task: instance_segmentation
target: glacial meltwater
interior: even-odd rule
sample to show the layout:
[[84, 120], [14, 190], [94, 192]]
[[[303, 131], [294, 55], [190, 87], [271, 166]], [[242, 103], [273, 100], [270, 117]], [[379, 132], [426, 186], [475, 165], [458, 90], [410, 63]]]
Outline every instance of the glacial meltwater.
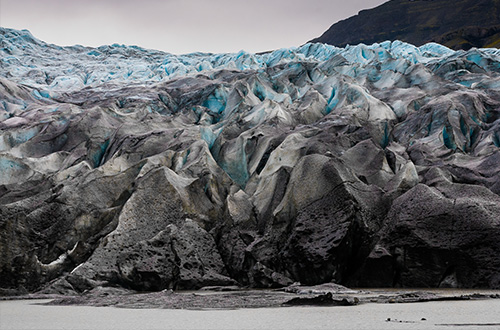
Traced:
[[491, 300], [461, 301], [439, 301], [422, 303], [388, 304], [371, 303], [346, 307], [289, 307], [227, 310], [182, 310], [160, 309], [129, 309], [110, 307], [66, 306], [49, 306], [41, 305], [49, 300], [30, 300], [0, 301], [0, 330], [48, 329], [53, 330], [62, 329], [66, 330], [111, 329], [123, 330], [130, 329], [257, 329], [429, 329], [500, 329], [500, 299]]

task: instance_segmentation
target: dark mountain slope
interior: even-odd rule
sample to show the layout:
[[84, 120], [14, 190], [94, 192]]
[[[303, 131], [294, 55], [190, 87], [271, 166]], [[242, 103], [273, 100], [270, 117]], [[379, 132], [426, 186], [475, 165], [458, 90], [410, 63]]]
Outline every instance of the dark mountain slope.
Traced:
[[429, 42], [437, 42], [453, 49], [469, 49], [473, 47], [498, 47], [500, 43], [500, 0], [460, 0], [456, 1], [440, 0], [391, 0], [375, 8], [362, 11], [357, 15], [332, 25], [322, 36], [311, 41], [335, 45], [341, 47], [347, 44], [356, 44], [361, 43], [370, 44], [387, 40], [399, 40], [418, 45], [422, 45]]

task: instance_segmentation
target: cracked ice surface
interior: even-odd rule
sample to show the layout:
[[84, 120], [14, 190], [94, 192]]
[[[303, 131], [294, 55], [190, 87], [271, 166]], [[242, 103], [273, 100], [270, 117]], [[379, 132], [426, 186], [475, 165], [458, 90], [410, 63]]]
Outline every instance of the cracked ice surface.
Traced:
[[456, 52], [434, 43], [418, 47], [398, 41], [338, 48], [321, 44], [311, 44], [260, 54], [247, 53], [174, 55], [133, 46], [114, 45], [95, 48], [79, 46], [63, 47], [46, 44], [24, 31], [0, 28], [0, 223], [1, 227], [0, 270], [4, 286], [33, 290], [57, 278], [54, 288], [82, 291], [108, 282], [147, 291], [235, 283], [269, 288], [297, 281], [310, 284], [334, 281], [345, 284], [381, 286], [498, 286], [500, 195], [500, 53], [498, 49], [476, 49]]

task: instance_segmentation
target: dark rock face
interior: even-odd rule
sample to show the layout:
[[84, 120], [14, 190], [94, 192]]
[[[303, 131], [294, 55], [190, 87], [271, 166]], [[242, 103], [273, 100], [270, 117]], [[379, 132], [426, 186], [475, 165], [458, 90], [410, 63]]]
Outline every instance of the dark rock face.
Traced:
[[[392, 282], [393, 286], [408, 287], [430, 286], [437, 287], [475, 286], [494, 287], [500, 265], [497, 252], [500, 247], [498, 226], [499, 222], [500, 202], [499, 196], [483, 187], [448, 183], [443, 183], [435, 187], [419, 184], [395, 200], [387, 216], [387, 223], [381, 231], [381, 238], [365, 262], [362, 272], [373, 273], [370, 278], [360, 279], [361, 283], [372, 285], [382, 282]], [[422, 273], [420, 269], [427, 269]]]
[[180, 229], [172, 224], [148, 241], [140, 241], [132, 247], [131, 251], [121, 252], [116, 263], [119, 273], [118, 277], [121, 283], [138, 290], [157, 291], [175, 286], [179, 289], [190, 289], [213, 285], [231, 285], [236, 283], [225, 275], [224, 265], [215, 245], [213, 238], [193, 221], [188, 219]]
[[298, 281], [308, 285], [331, 282], [354, 286], [457, 287], [500, 287], [500, 53], [494, 49], [455, 52], [436, 44], [415, 47], [398, 41], [343, 49], [317, 44], [265, 54], [197, 54], [178, 56], [131, 47], [108, 46], [97, 48], [51, 46], [33, 38], [28, 32], [1, 29], [0, 104], [0, 284], [3, 289], [68, 293], [115, 285], [137, 290], [195, 289], [207, 286], [246, 285], [256, 287], [284, 287]]
[[500, 43], [500, 4], [494, 0], [460, 0], [451, 2], [446, 0], [391, 0], [375, 8], [361, 11], [357, 15], [334, 24], [322, 35], [311, 41], [325, 43], [342, 47], [348, 44], [355, 45], [361, 43], [369, 44], [391, 40], [400, 40], [417, 45], [422, 45], [429, 42], [436, 42], [457, 50], [461, 49], [499, 47]]

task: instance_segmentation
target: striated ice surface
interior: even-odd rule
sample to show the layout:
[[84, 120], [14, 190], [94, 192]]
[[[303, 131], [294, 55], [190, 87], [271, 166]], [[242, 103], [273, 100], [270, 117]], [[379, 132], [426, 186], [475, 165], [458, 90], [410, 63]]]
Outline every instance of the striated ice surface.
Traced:
[[[49, 97], [60, 91], [73, 91], [86, 87], [96, 87], [106, 83], [134, 83], [145, 84], [166, 81], [178, 77], [204, 74], [209, 76], [215, 71], [223, 69], [232, 70], [263, 70], [281, 64], [296, 62], [303, 62], [316, 64], [330, 60], [339, 55], [351, 65], [362, 67], [371, 64], [379, 64], [386, 70], [394, 70], [403, 73], [408, 65], [420, 63], [428, 65], [461, 55], [439, 44], [431, 43], [418, 47], [399, 41], [387, 41], [379, 44], [350, 46], [339, 48], [324, 44], [306, 44], [302, 46], [278, 50], [262, 54], [253, 54], [245, 52], [221, 54], [196, 53], [181, 55], [176, 55], [134, 46], [126, 46], [116, 44], [94, 48], [79, 46], [62, 47], [45, 43], [35, 38], [26, 29], [22, 31], [0, 28], [1, 62], [1, 75], [17, 83], [28, 85], [39, 89], [37, 97]], [[466, 58], [482, 68], [488, 66], [488, 60], [498, 55], [498, 50], [477, 50]]]

